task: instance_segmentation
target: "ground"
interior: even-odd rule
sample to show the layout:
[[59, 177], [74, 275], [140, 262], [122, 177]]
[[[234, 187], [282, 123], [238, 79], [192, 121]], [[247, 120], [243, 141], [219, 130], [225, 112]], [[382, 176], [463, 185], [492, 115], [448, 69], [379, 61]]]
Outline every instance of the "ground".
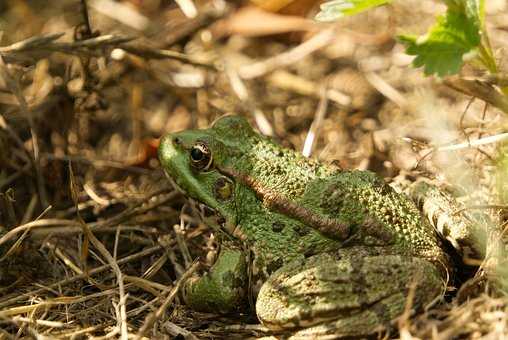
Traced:
[[[242, 315], [226, 316], [193, 313], [183, 305], [178, 293], [182, 280], [196, 269], [195, 260], [205, 263], [207, 252], [215, 248], [213, 231], [199, 219], [198, 209], [167, 182], [156, 158], [157, 139], [165, 133], [193, 127], [205, 127], [224, 113], [245, 115], [257, 129], [285, 145], [327, 162], [337, 162], [344, 168], [371, 169], [388, 180], [402, 173], [412, 177], [427, 175], [456, 189], [465, 206], [491, 215], [487, 260], [470, 262], [458, 269], [458, 279], [450, 283], [447, 295], [426, 312], [402, 317], [389, 337], [420, 338], [501, 338], [508, 335], [508, 301], [505, 293], [503, 240], [506, 176], [503, 147], [499, 142], [473, 147], [443, 148], [489, 136], [502, 136], [508, 123], [507, 114], [450, 88], [442, 81], [410, 66], [412, 58], [396, 40], [397, 33], [423, 33], [445, 6], [436, 1], [401, 1], [330, 25], [313, 22], [319, 2], [296, 0], [276, 13], [263, 11], [249, 2], [195, 1], [196, 16], [190, 1], [138, 0], [101, 0], [89, 1], [67, 0], [63, 1], [13, 0], [0, 2], [0, 214], [0, 339], [47, 337], [53, 338], [116, 337], [127, 334], [157, 338], [176, 336], [191, 338], [254, 337], [268, 335], [247, 309]], [[508, 42], [506, 1], [488, 1], [487, 18], [491, 42], [501, 61]]]

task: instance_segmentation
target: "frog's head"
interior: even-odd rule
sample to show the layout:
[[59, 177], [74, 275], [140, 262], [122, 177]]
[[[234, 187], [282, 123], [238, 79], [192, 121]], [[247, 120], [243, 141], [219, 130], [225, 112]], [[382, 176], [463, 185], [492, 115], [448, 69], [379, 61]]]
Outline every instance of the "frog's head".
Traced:
[[162, 138], [159, 148], [159, 158], [164, 169], [179, 189], [189, 196], [204, 204], [218, 213], [225, 219], [227, 229], [232, 230], [237, 222], [237, 213], [235, 201], [235, 181], [218, 170], [232, 164], [249, 148], [250, 137], [256, 137], [255, 133], [244, 118], [236, 116], [224, 116], [215, 122], [210, 129], [194, 130], [188, 130], [169, 134]]

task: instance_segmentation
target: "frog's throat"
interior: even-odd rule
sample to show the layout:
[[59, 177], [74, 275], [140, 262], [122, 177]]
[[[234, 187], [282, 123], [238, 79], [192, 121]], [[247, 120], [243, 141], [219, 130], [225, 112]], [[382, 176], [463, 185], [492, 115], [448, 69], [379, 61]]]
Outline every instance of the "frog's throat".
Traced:
[[[216, 216], [224, 218], [225, 222], [221, 223], [212, 224], [214, 223], [207, 223], [210, 225], [214, 224], [212, 227], [219, 226], [225, 231], [229, 234], [233, 235], [237, 232], [237, 228], [236, 219], [231, 218], [231, 216], [224, 216], [221, 212], [198, 200], [197, 201], [199, 204], [211, 210]], [[181, 188], [175, 180], [164, 170], [164, 173], [172, 185], [175, 189], [184, 195], [187, 194], [185, 190]], [[204, 216], [201, 216], [202, 220], [210, 222], [211, 221]]]
[[346, 240], [350, 235], [350, 230], [349, 226], [336, 220], [319, 215], [312, 211], [290, 200], [282, 195], [267, 187], [255, 179], [248, 175], [239, 173], [236, 169], [222, 167], [218, 167], [219, 172], [229, 177], [239, 181], [253, 190], [264, 205], [285, 215], [295, 218], [316, 229], [326, 236], [339, 240]]

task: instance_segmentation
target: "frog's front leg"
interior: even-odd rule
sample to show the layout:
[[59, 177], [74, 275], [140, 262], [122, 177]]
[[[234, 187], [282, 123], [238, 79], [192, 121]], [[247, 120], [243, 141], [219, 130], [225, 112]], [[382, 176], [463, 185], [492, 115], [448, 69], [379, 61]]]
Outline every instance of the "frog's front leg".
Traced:
[[261, 288], [257, 301], [256, 310], [259, 319], [266, 326], [274, 330], [295, 331], [295, 336], [318, 338], [322, 335], [326, 338], [348, 336], [354, 337], [371, 335], [389, 325], [391, 321], [403, 313], [409, 293], [413, 288], [414, 296], [411, 306], [417, 309], [429, 303], [443, 292], [444, 285], [439, 272], [433, 264], [424, 259], [410, 256], [373, 254], [371, 250], [362, 247], [341, 249], [335, 254], [326, 253], [312, 256], [306, 259], [291, 262], [272, 274]]
[[193, 309], [199, 311], [228, 313], [238, 308], [246, 295], [248, 278], [247, 273], [246, 258], [242, 249], [236, 248], [231, 245], [223, 245], [217, 258], [214, 264], [207, 273], [202, 276], [195, 276], [190, 278], [184, 287], [183, 294], [184, 299], [187, 305]]

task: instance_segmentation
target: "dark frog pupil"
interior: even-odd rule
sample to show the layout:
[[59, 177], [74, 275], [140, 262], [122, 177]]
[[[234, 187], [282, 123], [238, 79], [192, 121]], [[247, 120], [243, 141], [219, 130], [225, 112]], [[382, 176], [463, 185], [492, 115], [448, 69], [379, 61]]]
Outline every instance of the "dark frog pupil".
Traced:
[[212, 157], [210, 151], [206, 145], [202, 143], [198, 143], [194, 145], [190, 151], [191, 164], [194, 169], [202, 171], [207, 171], [212, 164]]
[[203, 159], [204, 158], [204, 154], [202, 150], [200, 148], [196, 147], [194, 147], [191, 151], [191, 156], [194, 161], [199, 161]]

